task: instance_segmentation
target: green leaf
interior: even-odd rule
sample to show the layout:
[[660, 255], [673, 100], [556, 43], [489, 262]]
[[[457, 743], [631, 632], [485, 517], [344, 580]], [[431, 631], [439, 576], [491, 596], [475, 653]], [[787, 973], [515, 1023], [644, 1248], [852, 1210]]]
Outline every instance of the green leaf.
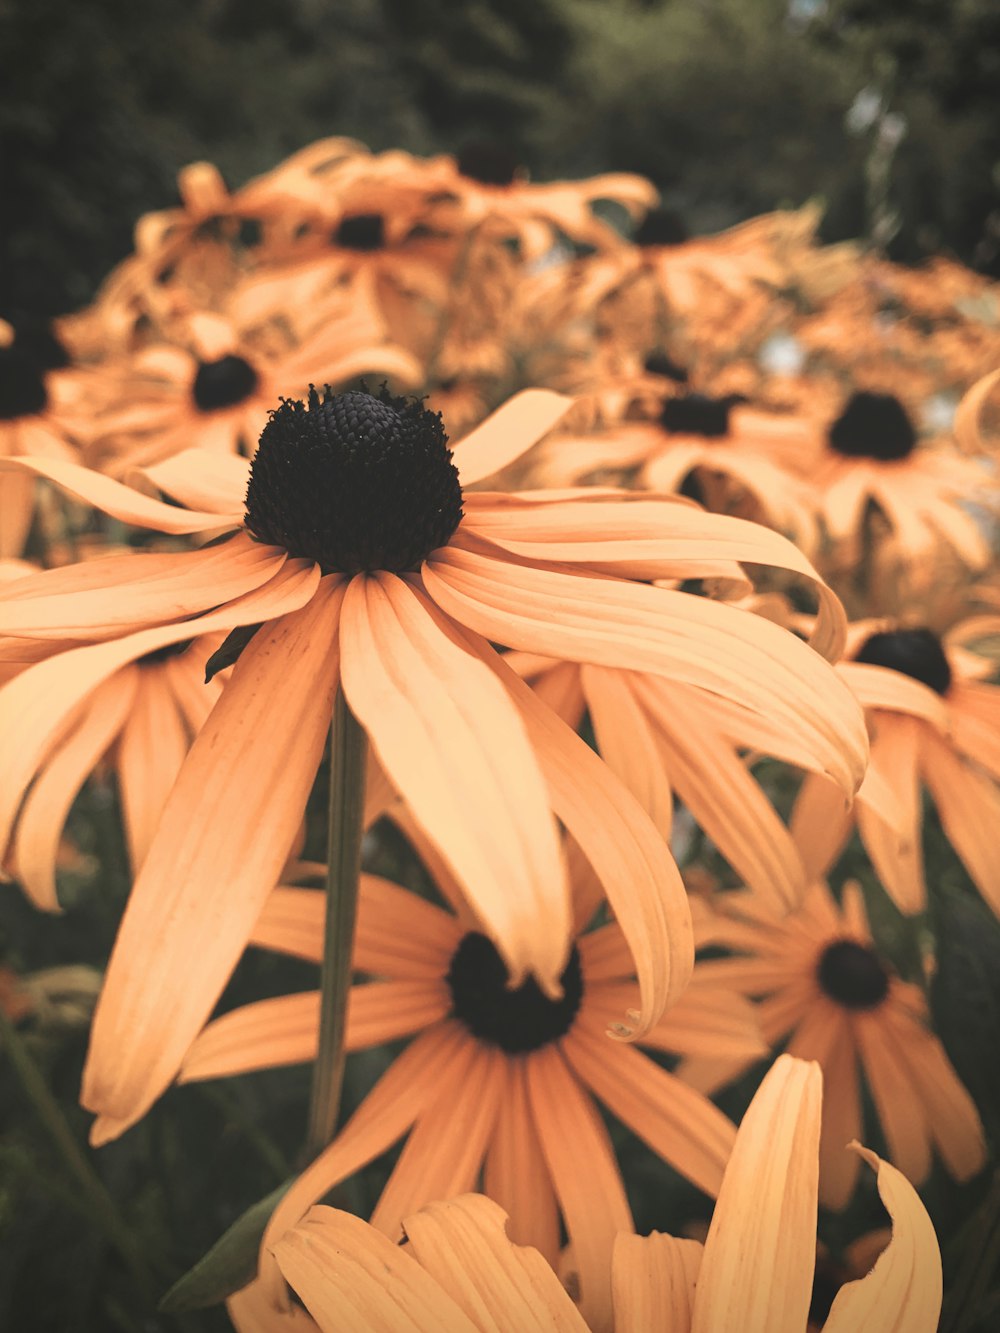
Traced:
[[267, 1223], [275, 1208], [292, 1183], [291, 1178], [242, 1214], [201, 1259], [170, 1288], [160, 1301], [158, 1309], [163, 1313], [176, 1314], [220, 1304], [230, 1295], [252, 1281], [257, 1272], [257, 1257], [261, 1239]]
[[235, 663], [246, 646], [261, 627], [261, 623], [251, 625], [240, 626], [231, 631], [221, 646], [207, 659], [205, 671], [205, 684], [209, 683], [215, 674]]

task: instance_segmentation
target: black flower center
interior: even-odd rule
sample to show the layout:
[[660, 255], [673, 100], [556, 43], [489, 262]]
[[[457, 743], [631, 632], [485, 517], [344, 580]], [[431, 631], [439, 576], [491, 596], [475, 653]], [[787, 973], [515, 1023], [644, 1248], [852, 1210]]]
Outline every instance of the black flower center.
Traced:
[[383, 215], [377, 213], [351, 215], [343, 217], [332, 238], [334, 243], [340, 247], [361, 251], [374, 251], [383, 248], [385, 244], [385, 231]]
[[697, 394], [690, 394], [666, 400], [660, 418], [661, 425], [666, 432], [716, 438], [728, 435], [730, 410], [734, 402], [729, 398], [714, 398]]
[[574, 947], [560, 981], [563, 988], [562, 998], [555, 1000], [546, 997], [532, 977], [515, 989], [508, 989], [508, 971], [493, 943], [481, 933], [473, 932], [463, 937], [452, 959], [446, 979], [452, 994], [454, 1014], [477, 1039], [500, 1048], [509, 1054], [530, 1052], [555, 1041], [569, 1030], [579, 1009], [583, 993], [583, 981], [578, 950]]
[[889, 974], [873, 950], [852, 940], [843, 939], [830, 944], [821, 955], [817, 970], [817, 979], [822, 990], [833, 1000], [849, 1009], [866, 1010], [875, 1008], [885, 1000], [889, 990]]
[[682, 244], [690, 239], [690, 232], [683, 218], [675, 211], [663, 208], [654, 208], [647, 214], [634, 233], [633, 240], [636, 245], [643, 247], [662, 247]]
[[465, 177], [486, 185], [505, 186], [513, 182], [519, 166], [517, 158], [509, 149], [499, 144], [483, 142], [470, 142], [461, 147], [456, 156], [456, 162], [459, 172]]
[[204, 413], [235, 406], [251, 395], [257, 387], [258, 377], [251, 365], [241, 357], [234, 355], [226, 355], [216, 360], [200, 363], [194, 380], [192, 392], [196, 407]]
[[169, 644], [145, 654], [138, 659], [138, 665], [153, 665], [162, 663], [174, 657], [182, 655], [189, 649], [193, 640], [188, 639], [177, 643]]
[[904, 459], [912, 453], [917, 443], [917, 433], [903, 405], [894, 395], [860, 391], [853, 394], [841, 414], [828, 429], [828, 443], [834, 451], [846, 457], [863, 457], [883, 461], [895, 461]]
[[647, 373], [672, 380], [682, 384], [688, 381], [688, 370], [674, 362], [667, 354], [661, 351], [656, 351], [645, 358], [644, 367]]
[[14, 420], [39, 413], [45, 410], [48, 400], [42, 369], [33, 358], [14, 345], [0, 349], [0, 420]]
[[284, 547], [290, 555], [315, 560], [325, 572], [415, 571], [430, 552], [447, 543], [462, 519], [462, 491], [440, 415], [424, 409], [419, 400], [391, 396], [384, 387], [377, 396], [357, 390], [336, 394], [327, 386], [321, 395], [311, 387], [307, 403], [285, 399], [264, 428], [252, 465], [246, 500], [246, 526], [259, 541]]
[[857, 661], [893, 669], [921, 682], [943, 696], [947, 694], [952, 682], [951, 668], [939, 638], [927, 627], [877, 632], [868, 638], [856, 654]]

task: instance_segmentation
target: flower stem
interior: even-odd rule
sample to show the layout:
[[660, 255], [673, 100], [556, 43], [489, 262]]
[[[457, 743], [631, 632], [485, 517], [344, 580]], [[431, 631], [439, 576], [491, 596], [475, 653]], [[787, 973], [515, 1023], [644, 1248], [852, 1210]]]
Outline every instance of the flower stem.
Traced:
[[113, 1199], [87, 1159], [69, 1127], [57, 1102], [19, 1033], [0, 1004], [0, 1043], [6, 1050], [11, 1066], [36, 1117], [36, 1122], [45, 1132], [84, 1201], [91, 1220], [121, 1257], [140, 1291], [147, 1295], [151, 1288], [151, 1274], [132, 1230], [119, 1213]]
[[327, 868], [327, 895], [321, 987], [319, 1041], [312, 1086], [306, 1154], [311, 1161], [334, 1136], [338, 1118], [345, 1060], [344, 1041], [360, 867], [367, 743], [365, 733], [349, 709], [341, 689], [337, 691], [332, 719]]

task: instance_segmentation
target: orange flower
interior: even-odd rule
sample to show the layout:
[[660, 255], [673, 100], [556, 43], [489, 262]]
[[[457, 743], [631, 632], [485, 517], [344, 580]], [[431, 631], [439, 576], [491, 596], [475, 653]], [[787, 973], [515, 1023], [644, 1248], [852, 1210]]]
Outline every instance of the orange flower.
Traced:
[[[583, 932], [601, 898], [601, 885], [575, 849], [571, 849], [574, 925], [565, 940], [568, 957], [558, 997], [546, 997], [532, 978], [515, 988], [496, 948], [476, 927], [457, 881], [445, 871], [436, 877], [453, 914], [378, 876], [362, 876], [354, 968], [379, 979], [356, 984], [350, 993], [346, 1045], [353, 1051], [413, 1036], [413, 1045], [385, 1073], [339, 1135], [299, 1179], [274, 1218], [272, 1237], [339, 1182], [380, 1156], [405, 1135], [408, 1141], [373, 1214], [374, 1224], [395, 1240], [406, 1212], [474, 1186], [485, 1161], [485, 1191], [509, 1212], [513, 1239], [536, 1245], [551, 1263], [558, 1258], [561, 1214], [579, 1263], [584, 1310], [606, 1307], [614, 1232], [632, 1223], [612, 1143], [593, 1104], [594, 1097], [685, 1177], [711, 1195], [718, 1187], [736, 1131], [718, 1109], [628, 1043], [607, 1040], [606, 1029], [640, 1002], [632, 956], [617, 924]], [[317, 1050], [319, 994], [310, 992], [260, 1002], [229, 1013], [206, 1028], [184, 1059], [181, 1082], [313, 1060]], [[754, 1061], [764, 1049], [748, 1004], [725, 990], [701, 986], [697, 974], [682, 998], [640, 1041], [656, 1050]], [[270, 897], [250, 941], [322, 961], [324, 894], [310, 889], [278, 888]], [[580, 1180], [580, 1161], [587, 1161], [587, 1182]]]
[[[817, 882], [801, 908], [783, 919], [745, 898], [721, 899], [726, 908], [710, 939], [749, 956], [700, 963], [701, 974], [748, 996], [766, 996], [759, 1008], [764, 1035], [773, 1045], [789, 1034], [788, 1053], [819, 1061], [824, 1071], [823, 1129], [820, 1150], [820, 1197], [829, 1208], [845, 1208], [853, 1192], [860, 1163], [842, 1153], [842, 1144], [862, 1133], [862, 1107], [858, 1073], [859, 1061], [893, 1159], [914, 1184], [922, 1184], [930, 1172], [932, 1146], [938, 1150], [950, 1175], [964, 1181], [979, 1172], [985, 1161], [983, 1130], [976, 1108], [930, 1029], [926, 1003], [919, 988], [899, 979], [876, 949], [868, 926], [859, 885], [845, 885], [842, 909], [838, 909], [827, 887]], [[679, 1073], [705, 1091], [736, 1075], [735, 1062], [688, 1061]]]
[[[740, 1127], [705, 1246], [655, 1233], [645, 1238], [620, 1233], [615, 1244], [612, 1278], [615, 1333], [806, 1333], [815, 1253], [820, 1077], [817, 1067], [783, 1056], [765, 1079]], [[354, 1216], [319, 1206], [273, 1243], [274, 1261], [303, 1303], [280, 1312], [268, 1305], [266, 1288], [258, 1282], [229, 1300], [229, 1312], [240, 1333], [332, 1333], [347, 1321], [356, 1332], [407, 1328], [416, 1333], [485, 1333], [497, 1329], [533, 1329], [540, 1333], [584, 1333], [612, 1328], [608, 1311], [586, 1323], [536, 1251], [512, 1244], [505, 1234], [503, 1211], [481, 1196], [464, 1196], [426, 1207], [404, 1218], [406, 1243], [400, 1247]], [[826, 1333], [935, 1333], [942, 1299], [941, 1257], [930, 1219], [903, 1174], [855, 1142], [851, 1146], [876, 1173], [878, 1190], [892, 1221], [892, 1239], [867, 1276], [840, 1289], [825, 1326]]]
[[[50, 331], [25, 329], [19, 336], [11, 325], [0, 318], [0, 459], [11, 457], [72, 459], [77, 455], [72, 438], [78, 414], [74, 409], [73, 372], [61, 369], [67, 365], [66, 351]], [[0, 560], [21, 555], [32, 523], [35, 500], [35, 481], [27, 474], [7, 478], [0, 490]]]
[[[687, 901], [675, 866], [645, 813], [597, 761], [583, 780], [584, 747], [505, 665], [487, 640], [553, 656], [645, 670], [709, 688], [754, 714], [791, 713], [848, 793], [859, 783], [867, 750], [859, 713], [850, 725], [827, 717], [835, 675], [817, 653], [774, 624], [712, 601], [644, 582], [731, 570], [734, 558], [813, 572], [795, 548], [763, 529], [671, 504], [622, 505], [610, 496], [533, 503], [461, 489], [503, 466], [553, 425], [569, 404], [555, 393], [530, 391], [514, 399], [457, 446], [455, 471], [439, 419], [413, 403], [356, 393], [286, 403], [273, 414], [249, 473], [242, 460], [195, 451], [149, 470], [151, 478], [196, 513], [161, 504], [82, 468], [7, 463], [48, 476], [126, 520], [187, 532], [247, 523], [226, 540], [179, 556], [124, 555], [16, 581], [0, 592], [0, 630], [22, 637], [107, 639], [38, 664], [0, 691], [0, 736], [19, 773], [31, 770], [53, 734], [50, 693], [71, 698], [136, 654], [231, 626], [260, 625], [179, 775], [126, 910], [95, 1021], [83, 1100], [101, 1114], [94, 1133], [102, 1141], [135, 1121], [166, 1086], [212, 1006], [287, 855], [322, 753], [338, 682], [392, 782], [458, 877], [515, 980], [531, 972], [551, 994], [565, 964], [568, 902], [552, 812], [566, 825], [597, 869], [635, 956], [643, 1003], [636, 1031], [647, 1031], [685, 987], [693, 958]], [[821, 583], [816, 646], [836, 656], [843, 625], [839, 604]], [[0, 834], [12, 812], [0, 804]]]
[[[855, 812], [859, 833], [882, 883], [901, 912], [912, 914], [927, 908], [922, 845], [923, 814], [922, 787], [929, 789], [946, 835], [986, 901], [1000, 917], [1000, 849], [996, 836], [1000, 813], [1000, 687], [983, 679], [995, 673], [996, 663], [972, 652], [965, 644], [997, 628], [996, 616], [970, 618], [954, 627], [942, 640], [929, 629], [882, 621], [865, 621], [851, 626], [850, 647], [854, 661], [841, 663], [837, 670], [865, 708], [871, 733], [871, 776], [896, 797], [898, 816], [890, 828], [876, 811], [858, 802]], [[835, 790], [821, 778], [809, 777], [803, 785], [791, 821], [811, 875], [824, 875], [845, 846], [854, 822]]]
[[286, 338], [276, 348], [243, 333], [227, 320], [208, 313], [192, 315], [166, 339], [154, 340], [123, 363], [103, 366], [107, 400], [93, 424], [88, 458], [103, 470], [119, 475], [134, 466], [158, 462], [191, 447], [227, 453], [251, 453], [273, 407], [283, 391], [303, 391], [312, 380], [345, 381], [365, 372], [388, 374], [409, 387], [419, 382], [423, 373], [415, 359], [401, 348], [386, 344], [366, 315], [341, 311], [302, 343], [290, 347]]

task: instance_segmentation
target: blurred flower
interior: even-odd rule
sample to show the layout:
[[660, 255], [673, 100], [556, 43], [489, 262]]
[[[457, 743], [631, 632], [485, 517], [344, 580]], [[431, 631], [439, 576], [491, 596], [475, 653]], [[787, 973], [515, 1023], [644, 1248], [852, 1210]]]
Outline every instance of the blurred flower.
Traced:
[[[758, 1008], [765, 1037], [775, 1045], [791, 1032], [786, 1049], [791, 1055], [818, 1061], [824, 1070], [823, 1126], [820, 1147], [820, 1198], [829, 1208], [845, 1208], [854, 1190], [860, 1162], [842, 1153], [843, 1144], [862, 1133], [862, 1104], [858, 1073], [859, 1062], [893, 1160], [913, 1183], [920, 1186], [930, 1173], [932, 1145], [938, 1151], [949, 1174], [964, 1182], [982, 1169], [986, 1156], [982, 1125], [974, 1105], [929, 1026], [926, 1001], [918, 987], [900, 980], [873, 943], [858, 884], [846, 884], [840, 910], [825, 885], [816, 883], [802, 907], [783, 919], [746, 897], [720, 897], [721, 914], [709, 938], [746, 956], [714, 960], [699, 965], [702, 975], [751, 997], [765, 997]], [[706, 1092], [735, 1075], [735, 1062], [687, 1060], [678, 1072]]]
[[890, 828], [877, 812], [859, 801], [853, 813], [846, 812], [837, 790], [822, 778], [807, 777], [792, 815], [792, 828], [811, 874], [824, 875], [843, 849], [856, 819], [861, 838], [883, 885], [902, 913], [922, 912], [928, 903], [923, 861], [923, 786], [930, 790], [945, 834], [992, 910], [1000, 917], [1000, 848], [995, 832], [1000, 825], [1000, 686], [987, 683], [997, 664], [966, 646], [1000, 625], [995, 615], [963, 620], [941, 639], [932, 630], [880, 619], [851, 625], [850, 661], [841, 663], [837, 671], [865, 707], [871, 733], [871, 775], [896, 797], [898, 815]]
[[[606, 1306], [613, 1234], [633, 1225], [614, 1148], [594, 1104], [594, 1098], [676, 1170], [708, 1194], [715, 1194], [736, 1132], [721, 1111], [630, 1044], [607, 1039], [607, 1029], [639, 1002], [634, 959], [617, 924], [584, 930], [602, 899], [601, 885], [576, 849], [571, 848], [574, 918], [559, 995], [548, 996], [531, 977], [516, 987], [495, 946], [476, 929], [460, 885], [438, 865], [436, 881], [457, 916], [380, 877], [362, 876], [354, 960], [355, 971], [380, 979], [356, 983], [349, 998], [346, 1044], [353, 1051], [413, 1036], [415, 1041], [387, 1070], [337, 1137], [295, 1183], [273, 1220], [274, 1235], [342, 1180], [408, 1138], [372, 1215], [374, 1226], [398, 1240], [401, 1217], [426, 1203], [473, 1187], [484, 1170], [484, 1190], [509, 1212], [512, 1238], [536, 1246], [551, 1264], [559, 1257], [561, 1216], [577, 1257], [584, 1310]], [[318, 1042], [319, 994], [310, 992], [260, 1002], [230, 1012], [207, 1027], [184, 1058], [180, 1081], [211, 1078], [313, 1060]], [[701, 985], [697, 975], [674, 1008], [639, 1040], [656, 1051], [754, 1060], [765, 1050], [748, 1005], [731, 992]], [[270, 896], [250, 941], [322, 962], [324, 893], [280, 887]]]

